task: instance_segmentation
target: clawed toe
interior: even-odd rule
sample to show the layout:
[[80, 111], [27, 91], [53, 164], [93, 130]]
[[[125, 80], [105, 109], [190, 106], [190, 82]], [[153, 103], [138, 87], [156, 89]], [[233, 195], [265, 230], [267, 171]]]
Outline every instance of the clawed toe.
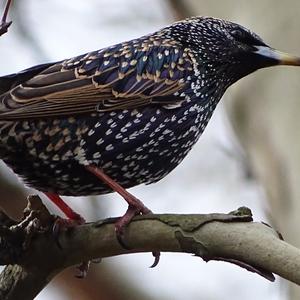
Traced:
[[62, 248], [60, 243], [59, 240], [59, 233], [66, 230], [70, 229], [83, 224], [85, 223], [85, 219], [79, 215], [77, 219], [65, 219], [58, 216], [56, 218], [53, 225], [52, 230], [53, 235], [56, 242], [60, 249], [61, 248]]
[[76, 278], [81, 279], [86, 278], [89, 268], [90, 264], [90, 261], [86, 261], [88, 262], [83, 262], [75, 268], [79, 271], [78, 274], [75, 275]]
[[[116, 237], [118, 241], [122, 247], [128, 250], [132, 249], [131, 248], [127, 243], [125, 237], [125, 231], [126, 227], [132, 220], [136, 215], [143, 214], [143, 215], [153, 213], [148, 208], [143, 205], [141, 206], [138, 205], [136, 206], [129, 205], [127, 210], [125, 214], [121, 217], [118, 220], [115, 224]], [[160, 258], [160, 252], [156, 251], [155, 251], [151, 253], [154, 257], [154, 261], [150, 268], [153, 268], [158, 265]]]
[[153, 268], [157, 266], [160, 260], [160, 254], [162, 254], [158, 251], [153, 251], [152, 254], [154, 258], [154, 262], [153, 263], [150, 267], [151, 268]]
[[118, 220], [115, 224], [115, 226], [116, 236], [118, 241], [121, 245], [124, 248], [128, 250], [132, 249], [131, 248], [127, 243], [125, 240], [125, 235], [124, 237], [126, 227], [136, 215], [140, 214], [140, 209], [132, 206], [128, 206], [128, 208], [125, 214], [121, 217]]

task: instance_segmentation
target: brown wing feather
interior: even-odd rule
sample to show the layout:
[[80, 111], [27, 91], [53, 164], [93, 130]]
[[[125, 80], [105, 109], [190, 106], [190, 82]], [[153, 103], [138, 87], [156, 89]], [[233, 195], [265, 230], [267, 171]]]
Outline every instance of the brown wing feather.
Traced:
[[[153, 37], [149, 37], [137, 45], [134, 41], [125, 43], [54, 64], [33, 77], [0, 96], [0, 119], [22, 119], [40, 117], [78, 114], [96, 111], [107, 111], [139, 107], [153, 102], [160, 103], [160, 98], [164, 99], [162, 104], [170, 104], [183, 99], [177, 99], [174, 94], [182, 89], [185, 83], [184, 79], [192, 69], [193, 57], [189, 54], [187, 49], [182, 49], [172, 40], [159, 45]], [[166, 103], [166, 96], [171, 97]]]

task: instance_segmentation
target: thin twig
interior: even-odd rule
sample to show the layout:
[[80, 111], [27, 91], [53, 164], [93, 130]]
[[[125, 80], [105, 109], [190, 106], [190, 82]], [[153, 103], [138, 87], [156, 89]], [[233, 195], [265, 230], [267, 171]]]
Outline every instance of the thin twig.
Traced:
[[12, 23], [12, 21], [7, 22], [7, 18], [10, 6], [11, 6], [12, 0], [7, 0], [3, 15], [1, 20], [0, 27], [0, 36], [7, 32], [9, 27]]

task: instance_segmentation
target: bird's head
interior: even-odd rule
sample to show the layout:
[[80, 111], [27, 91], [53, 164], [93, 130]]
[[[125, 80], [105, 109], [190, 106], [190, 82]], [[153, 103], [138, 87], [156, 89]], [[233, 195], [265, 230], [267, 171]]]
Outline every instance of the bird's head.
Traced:
[[220, 71], [230, 85], [237, 80], [249, 74], [258, 69], [278, 65], [291, 65], [300, 66], [300, 58], [276, 50], [270, 47], [256, 34], [244, 27], [235, 23], [210, 17], [194, 17], [173, 24], [169, 28], [172, 37], [180, 41], [185, 47], [189, 47], [195, 54], [200, 68], [203, 67], [203, 72], [214, 73]]

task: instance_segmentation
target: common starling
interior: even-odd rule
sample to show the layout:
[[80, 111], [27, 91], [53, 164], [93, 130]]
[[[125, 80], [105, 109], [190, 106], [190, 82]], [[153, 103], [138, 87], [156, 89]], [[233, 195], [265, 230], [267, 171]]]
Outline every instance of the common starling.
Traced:
[[168, 174], [180, 163], [200, 137], [225, 90], [236, 81], [258, 69], [278, 65], [300, 65], [300, 59], [277, 51], [267, 46], [259, 36], [238, 24], [210, 17], [193, 17], [173, 24], [151, 34], [62, 61], [39, 65], [14, 74], [0, 77], [0, 158], [30, 186], [45, 193], [69, 218], [79, 223], [84, 220], [64, 203], [58, 195], [78, 196], [118, 192], [128, 203], [128, 210], [116, 225], [117, 234], [121, 235], [126, 224], [137, 214], [144, 214], [152, 212], [125, 189], [144, 183], [148, 184], [157, 182]]

